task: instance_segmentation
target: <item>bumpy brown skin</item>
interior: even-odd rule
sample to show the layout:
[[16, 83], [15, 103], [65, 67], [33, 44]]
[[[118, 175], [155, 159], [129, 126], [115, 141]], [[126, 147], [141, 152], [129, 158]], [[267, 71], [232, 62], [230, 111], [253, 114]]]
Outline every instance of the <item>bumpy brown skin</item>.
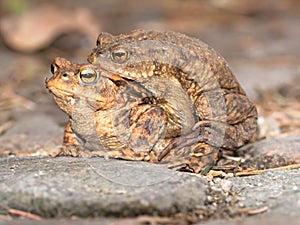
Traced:
[[[97, 155], [134, 160], [143, 160], [163, 164], [168, 167], [197, 173], [211, 167], [218, 159], [220, 150], [224, 149], [233, 151], [247, 143], [257, 131], [257, 111], [242, 89], [223, 58], [211, 48], [197, 39], [188, 37], [182, 34], [171, 32], [159, 32], [138, 30], [126, 35], [113, 36], [106, 33], [99, 34], [97, 45], [87, 60], [92, 64], [82, 65], [73, 64], [66, 60], [59, 58], [54, 60], [53, 65], [56, 69], [54, 76], [48, 81], [47, 86], [53, 94], [60, 108], [71, 117], [66, 129], [64, 140], [65, 147], [62, 154], [81, 155]], [[98, 72], [99, 78], [92, 84], [84, 85], [79, 81], [80, 73], [88, 68]]]

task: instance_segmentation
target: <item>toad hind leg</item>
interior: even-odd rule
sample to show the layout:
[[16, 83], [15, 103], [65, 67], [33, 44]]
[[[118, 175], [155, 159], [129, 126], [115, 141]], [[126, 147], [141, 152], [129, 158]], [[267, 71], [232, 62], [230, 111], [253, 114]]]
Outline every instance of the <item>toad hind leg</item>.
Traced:
[[216, 163], [220, 156], [220, 152], [218, 147], [215, 147], [204, 142], [199, 142], [194, 139], [190, 139], [183, 137], [174, 140], [158, 157], [159, 163], [171, 169], [196, 173], [205, 173], [209, 171]]

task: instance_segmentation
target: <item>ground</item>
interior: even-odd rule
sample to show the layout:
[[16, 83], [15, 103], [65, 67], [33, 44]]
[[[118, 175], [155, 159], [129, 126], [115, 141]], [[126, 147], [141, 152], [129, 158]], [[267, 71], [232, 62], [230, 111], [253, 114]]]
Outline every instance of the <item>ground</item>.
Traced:
[[[225, 1], [170, 1], [88, 1], [51, 1], [51, 7], [40, 1], [5, 1], [0, 3], [0, 30], [1, 34], [0, 51], [0, 149], [2, 156], [0, 160], [0, 224], [54, 224], [83, 224], [109, 224], [113, 223], [130, 224], [250, 224], [259, 222], [277, 224], [287, 223], [296, 224], [300, 217], [300, 172], [299, 168], [300, 158], [300, 90], [299, 44], [300, 6], [297, 0], [280, 1], [274, 0], [241, 2], [237, 0]], [[64, 126], [67, 118], [57, 107], [44, 86], [44, 79], [50, 76], [50, 65], [55, 55], [84, 63], [88, 54], [94, 46], [97, 35], [101, 30], [114, 33], [127, 32], [136, 28], [180, 31], [199, 38], [212, 46], [224, 56], [247, 93], [259, 108], [260, 141], [240, 151], [246, 152], [246, 160], [243, 164], [244, 171], [225, 170], [222, 174], [211, 174], [207, 177], [164, 169], [153, 164], [99, 159], [82, 159], [67, 157], [52, 158], [39, 156], [34, 157], [15, 157], [9, 154], [19, 150], [46, 152], [61, 146]], [[285, 170], [266, 170], [266, 165]], [[255, 171], [249, 171], [249, 167], [255, 167]]]

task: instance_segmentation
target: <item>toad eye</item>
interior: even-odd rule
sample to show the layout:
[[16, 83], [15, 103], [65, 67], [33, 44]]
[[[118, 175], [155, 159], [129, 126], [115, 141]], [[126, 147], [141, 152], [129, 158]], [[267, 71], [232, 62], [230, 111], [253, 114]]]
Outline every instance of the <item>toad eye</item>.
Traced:
[[53, 75], [58, 71], [58, 69], [57, 65], [53, 64], [51, 64], [50, 70]]
[[111, 52], [111, 57], [114, 62], [119, 63], [124, 63], [126, 60], [127, 62], [127, 60], [129, 56], [128, 52], [124, 49], [116, 49]]
[[86, 68], [82, 70], [79, 73], [79, 77], [81, 82], [86, 85], [92, 84], [97, 81], [98, 77], [98, 74], [96, 70], [90, 68]]

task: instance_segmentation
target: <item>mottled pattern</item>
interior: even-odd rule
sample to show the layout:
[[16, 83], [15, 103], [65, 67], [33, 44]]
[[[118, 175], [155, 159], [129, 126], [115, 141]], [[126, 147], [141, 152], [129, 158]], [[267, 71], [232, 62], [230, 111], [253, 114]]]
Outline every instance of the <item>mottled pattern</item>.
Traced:
[[[143, 160], [161, 164], [174, 169], [196, 172], [205, 171], [215, 164], [219, 157], [220, 150], [224, 149], [233, 151], [249, 142], [256, 132], [257, 126], [257, 115], [256, 108], [248, 98], [229, 68], [222, 56], [204, 43], [195, 38], [188, 37], [180, 33], [147, 31], [138, 30], [126, 35], [113, 36], [107, 33], [100, 34], [97, 41], [97, 46], [88, 58], [89, 64], [74, 64], [64, 59], [56, 58], [53, 63], [53, 77], [47, 82], [47, 86], [53, 95], [60, 108], [70, 116], [70, 120], [66, 128], [64, 140], [64, 147], [61, 154], [77, 156], [88, 156], [95, 155], [132, 160]], [[82, 81], [92, 81], [95, 76], [95, 81], [88, 84]], [[89, 75], [84, 79], [80, 79], [83, 75]]]

